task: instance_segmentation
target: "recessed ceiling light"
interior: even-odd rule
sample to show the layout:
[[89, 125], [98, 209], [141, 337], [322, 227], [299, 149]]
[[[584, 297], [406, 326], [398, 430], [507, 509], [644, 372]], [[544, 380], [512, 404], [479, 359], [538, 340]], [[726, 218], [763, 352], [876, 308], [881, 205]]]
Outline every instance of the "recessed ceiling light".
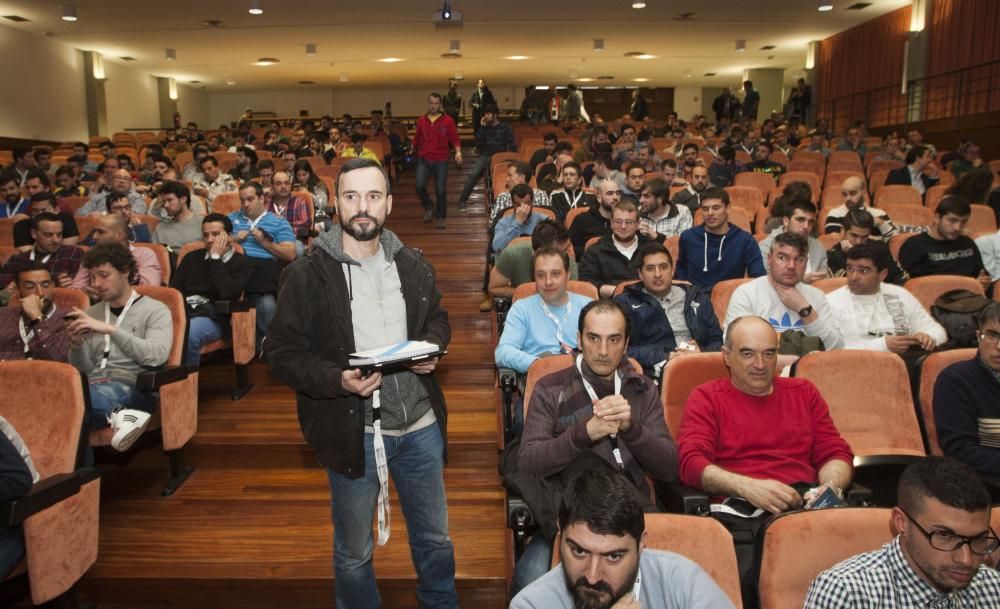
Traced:
[[582, 77], [575, 79], [579, 82], [591, 82], [595, 79], [588, 77]]
[[634, 78], [633, 81], [636, 82], [647, 82], [651, 79], [643, 77], [638, 77], [640, 78]]
[[268, 66], [273, 65], [280, 62], [280, 60], [276, 58], [262, 57], [252, 64], [256, 66]]
[[227, 76], [229, 77], [226, 77], [226, 84], [229, 86], [234, 86], [237, 84], [235, 78], [231, 76]]
[[705, 78], [706, 77], [712, 77], [716, 75], [716, 73], [714, 72], [708, 72], [704, 73]]
[[402, 58], [392, 57], [388, 57], [384, 58], [378, 59], [379, 62], [388, 63], [394, 63], [404, 61]]
[[217, 29], [223, 27], [224, 23], [220, 20], [204, 20], [199, 23], [202, 27], [211, 28]]
[[689, 12], [681, 13], [673, 17], [673, 20], [678, 21], [689, 21], [697, 19], [697, 13]]
[[506, 59], [518, 61], [523, 60], [529, 59], [529, 57], [528, 56], [518, 55], [513, 55], [511, 56], [507, 56]]
[[873, 3], [869, 2], [857, 2], [853, 4], [846, 7], [846, 10], [861, 10], [868, 7]]
[[342, 82], [348, 82], [349, 79], [347, 74], [342, 72], [339, 76], [339, 81]]
[[593, 39], [593, 52], [603, 52], [605, 49], [605, 43], [604, 39]]
[[78, 20], [77, 13], [75, 5], [64, 5], [62, 8], [62, 13], [61, 20], [69, 22], [75, 22]]
[[137, 59], [133, 57], [129, 56], [122, 56], [119, 58], [123, 61], [137, 61]]
[[176, 49], [171, 48], [167, 48], [165, 51], [165, 58], [169, 61], [173, 61], [177, 59], [177, 54]]
[[632, 8], [637, 9], [641, 9], [646, 7], [646, 2], [643, 0], [633, 0], [632, 4]]
[[199, 80], [192, 80], [188, 82], [191, 84], [199, 84], [202, 82]]
[[460, 52], [452, 51], [440, 54], [441, 58], [454, 59], [461, 58], [462, 54]]
[[734, 49], [738, 52], [744, 52], [746, 49], [746, 40], [742, 39], [736, 40]]
[[610, 75], [601, 75], [597, 77], [597, 80], [614, 80], [616, 76]]
[[765, 45], [759, 48], [761, 49], [758, 50], [772, 50], [776, 48], [775, 45]]
[[308, 56], [317, 56], [317, 45], [314, 43], [306, 43], [305, 46], [305, 54]]
[[249, 10], [248, 8], [248, 13], [252, 15], [259, 15], [263, 14], [263, 10], [261, 4], [261, 0], [251, 0]]
[[817, 10], [821, 12], [833, 11], [833, 4], [832, 0], [818, 0]]

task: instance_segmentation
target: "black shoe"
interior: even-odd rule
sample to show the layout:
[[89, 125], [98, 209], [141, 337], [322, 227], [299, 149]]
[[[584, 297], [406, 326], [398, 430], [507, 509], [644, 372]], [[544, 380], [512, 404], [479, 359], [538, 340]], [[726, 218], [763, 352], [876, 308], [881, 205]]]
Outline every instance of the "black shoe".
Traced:
[[466, 213], [467, 211], [467, 203], [465, 202], [459, 202], [458, 207], [458, 211], [461, 213]]
[[431, 209], [427, 209], [424, 213], [423, 218], [423, 222], [428, 223], [432, 221], [433, 219], [433, 212]]
[[446, 222], [445, 218], [438, 218], [436, 221], [436, 229], [445, 229], [446, 227]]

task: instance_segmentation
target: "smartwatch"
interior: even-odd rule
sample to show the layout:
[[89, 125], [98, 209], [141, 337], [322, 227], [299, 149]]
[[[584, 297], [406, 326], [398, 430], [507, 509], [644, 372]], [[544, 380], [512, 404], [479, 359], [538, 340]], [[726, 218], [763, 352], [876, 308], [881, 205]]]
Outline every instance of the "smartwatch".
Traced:
[[798, 312], [799, 317], [804, 319], [811, 315], [813, 311], [813, 307], [810, 305], [806, 305], [808, 306], [802, 308]]

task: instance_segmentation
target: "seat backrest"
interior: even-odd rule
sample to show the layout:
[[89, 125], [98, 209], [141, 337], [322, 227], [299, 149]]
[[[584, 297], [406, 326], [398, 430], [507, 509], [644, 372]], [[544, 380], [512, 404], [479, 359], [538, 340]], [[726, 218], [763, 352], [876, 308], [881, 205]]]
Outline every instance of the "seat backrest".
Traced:
[[857, 457], [880, 455], [924, 456], [925, 452], [919, 426], [914, 409], [908, 375], [903, 361], [894, 353], [854, 350], [835, 350], [809, 353], [798, 361], [795, 374], [814, 383], [827, 403], [834, 423]]
[[936, 381], [941, 372], [952, 364], [971, 359], [976, 356], [977, 351], [974, 347], [936, 352], [925, 358], [921, 368], [919, 394], [920, 411], [923, 421], [927, 445], [931, 455], [940, 456], [944, 454], [938, 442], [936, 426], [933, 409], [933, 392]]
[[579, 216], [589, 211], [589, 208], [585, 207], [580, 207], [569, 210], [566, 217], [566, 226], [568, 230], [571, 227], [574, 220]]
[[866, 182], [864, 174], [859, 170], [845, 170], [831, 171], [826, 174], [824, 184], [826, 189], [835, 188], [839, 190], [845, 180], [852, 177], [856, 177], [862, 180], [862, 182]]
[[698, 386], [716, 379], [729, 377], [729, 371], [720, 352], [703, 352], [699, 353], [690, 353], [674, 359], [664, 369], [661, 385], [661, 400], [664, 410], [664, 417], [671, 434], [676, 438], [679, 432], [685, 405], [691, 391]]
[[573, 365], [576, 357], [568, 353], [549, 357], [536, 359], [528, 369], [524, 392], [523, 407], [523, 417], [527, 418], [529, 404], [534, 387], [538, 380], [552, 373], [569, 367]]
[[796, 171], [792, 171], [783, 174], [779, 179], [779, 185], [782, 189], [792, 182], [805, 182], [810, 185], [811, 193], [811, 202], [818, 203], [821, 190], [821, 177], [813, 173]]
[[90, 200], [90, 196], [70, 196], [66, 197], [62, 197], [57, 200], [60, 205], [63, 205], [73, 210], [74, 213], [85, 205]]
[[934, 220], [934, 215], [930, 209], [922, 206], [905, 204], [906, 205], [892, 205], [887, 209], [894, 223], [898, 225], [915, 226], [928, 226], [932, 224]]
[[760, 208], [764, 206], [764, 195], [758, 188], [747, 186], [730, 186], [725, 188], [726, 192], [729, 194], [731, 205], [739, 207], [747, 212], [750, 218], [755, 216]]
[[[86, 293], [79, 289], [73, 288], [65, 288], [55, 287], [53, 294], [53, 301], [57, 308], [63, 311], [69, 312], [76, 308], [86, 310], [90, 305], [89, 298]], [[15, 291], [7, 304], [11, 307], [20, 306], [20, 299]]]
[[787, 172], [797, 172], [810, 173], [822, 178], [825, 173], [825, 164], [821, 162], [805, 159], [799, 159], [797, 158], [790, 161], [787, 166]]
[[998, 228], [994, 211], [991, 207], [981, 204], [972, 204], [971, 207], [972, 212], [966, 228], [970, 233], [996, 233]]
[[800, 148], [792, 152], [792, 160], [809, 160], [821, 163], [825, 163], [826, 159], [821, 152], [807, 150], [803, 148]]
[[[739, 582], [739, 576], [732, 536], [724, 526], [715, 519], [689, 515], [652, 513], [645, 516], [646, 548], [672, 552], [690, 560], [703, 569], [729, 598], [737, 608], [743, 608]], [[552, 566], [560, 563], [560, 537], [557, 533], [554, 544]]]
[[[831, 278], [825, 278], [814, 281], [811, 285], [827, 294], [847, 285], [847, 277], [833, 277]], [[828, 236], [836, 237], [839, 235], [829, 235]]]
[[736, 186], [744, 186], [757, 188], [765, 198], [769, 195], [775, 184], [774, 178], [768, 174], [752, 172], [740, 172], [735, 175], [733, 184]]
[[724, 326], [728, 305], [733, 293], [739, 286], [752, 280], [750, 278], [739, 278], [737, 279], [725, 280], [718, 283], [712, 288], [711, 299], [713, 309], [719, 321], [720, 326]]
[[157, 286], [141, 286], [133, 286], [136, 291], [144, 296], [152, 298], [163, 303], [170, 310], [173, 326], [173, 340], [170, 353], [168, 357], [167, 365], [172, 366], [180, 365], [182, 359], [187, 338], [187, 320], [184, 299], [180, 292], [172, 288]]
[[162, 244], [154, 243], [145, 243], [135, 242], [130, 245], [141, 248], [152, 250], [156, 256], [162, 275], [162, 285], [169, 285], [171, 276], [171, 268], [169, 254], [166, 249]]
[[983, 287], [977, 280], [969, 277], [953, 275], [934, 275], [910, 279], [903, 285], [925, 308], [929, 312], [931, 307], [940, 295], [950, 290], [957, 289], [963, 289], [985, 295]]
[[933, 186], [927, 189], [925, 196], [924, 205], [933, 212], [936, 210], [937, 206], [948, 188], [949, 187], [938, 184], [940, 185]]
[[225, 215], [241, 210], [242, 207], [238, 191], [232, 191], [234, 192], [219, 193], [211, 203], [211, 212], [218, 213]]
[[905, 165], [902, 161], [896, 160], [872, 160], [867, 164], [866, 169], [870, 177], [873, 177], [875, 172], [885, 172], [887, 173], [892, 170], [904, 167]]
[[0, 395], [18, 397], [0, 400], [0, 414], [15, 428], [26, 444], [35, 466], [42, 478], [73, 471], [76, 466], [78, 450], [86, 407], [82, 380], [78, 371], [70, 364], [38, 360], [22, 361], [0, 361]]
[[874, 207], [881, 209], [902, 205], [908, 205], [921, 206], [922, 202], [919, 192], [911, 186], [894, 184], [892, 185], [880, 185], [875, 192], [874, 201]]
[[900, 251], [905, 241], [910, 238], [919, 234], [921, 234], [916, 232], [910, 232], [906, 233], [898, 233], [889, 240], [889, 249], [894, 259], [898, 260]]
[[805, 510], [781, 515], [770, 521], [765, 530], [763, 538], [758, 589], [761, 607], [769, 609], [802, 609], [810, 584], [820, 573], [857, 554], [878, 549], [893, 538], [890, 521], [891, 510], [884, 508], [842, 508], [838, 509]]

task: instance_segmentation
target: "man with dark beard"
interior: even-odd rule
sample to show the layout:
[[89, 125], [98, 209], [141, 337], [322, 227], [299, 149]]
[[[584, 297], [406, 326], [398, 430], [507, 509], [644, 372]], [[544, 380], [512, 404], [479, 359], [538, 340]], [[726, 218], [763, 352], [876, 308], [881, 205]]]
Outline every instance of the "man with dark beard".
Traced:
[[387, 177], [375, 161], [354, 158], [342, 165], [333, 202], [341, 222], [315, 239], [311, 251], [285, 269], [275, 317], [268, 330], [265, 351], [275, 376], [296, 390], [299, 419], [306, 439], [327, 471], [331, 491], [334, 528], [334, 561], [337, 608], [378, 608], [380, 604], [373, 565], [373, 518], [378, 504], [378, 544], [383, 545], [390, 535], [389, 475], [404, 517], [418, 582], [416, 593], [420, 608], [457, 609], [454, 550], [448, 534], [447, 506], [443, 478], [446, 414], [444, 397], [434, 375], [437, 358], [383, 371], [363, 371], [348, 364], [351, 352], [381, 348], [410, 340], [428, 341], [445, 350], [451, 334], [447, 313], [442, 307], [433, 267], [418, 252], [404, 246], [393, 232], [382, 228], [393, 206]]
[[510, 604], [510, 609], [715, 609], [733, 608], [733, 604], [706, 572], [693, 562], [674, 553], [645, 548], [645, 523], [643, 511], [627, 479], [610, 465], [599, 463], [571, 480], [564, 490], [558, 516], [561, 563], [519, 593]]

